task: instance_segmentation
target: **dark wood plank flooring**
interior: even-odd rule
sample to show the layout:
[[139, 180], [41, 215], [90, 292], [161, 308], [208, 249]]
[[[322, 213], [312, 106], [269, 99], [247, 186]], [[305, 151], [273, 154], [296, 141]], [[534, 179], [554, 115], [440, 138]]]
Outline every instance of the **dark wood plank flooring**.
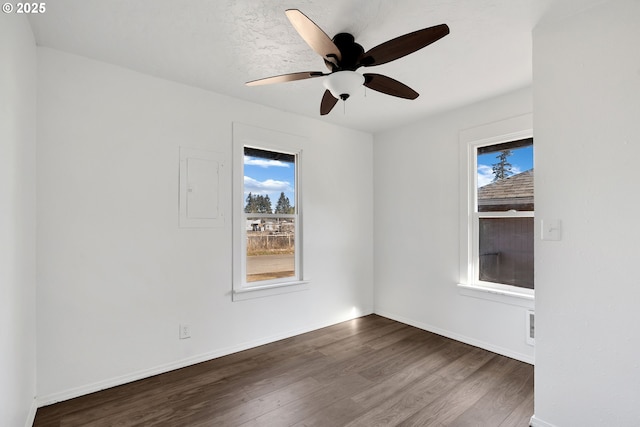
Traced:
[[199, 364], [38, 409], [34, 426], [266, 426], [270, 427], [289, 426], [303, 427], [320, 426], [453, 426], [526, 427], [533, 412], [533, 366], [449, 339], [376, 315], [371, 315]]

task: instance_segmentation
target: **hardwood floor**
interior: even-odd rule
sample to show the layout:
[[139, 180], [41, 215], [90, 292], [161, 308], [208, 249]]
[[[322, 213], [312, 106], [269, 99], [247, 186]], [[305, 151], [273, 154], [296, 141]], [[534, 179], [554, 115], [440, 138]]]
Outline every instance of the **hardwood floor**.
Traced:
[[533, 411], [533, 366], [375, 315], [371, 315], [326, 328], [153, 377], [38, 409], [34, 426], [267, 426], [271, 427], [288, 426], [304, 427], [319, 426], [475, 426], [506, 427], [527, 426]]

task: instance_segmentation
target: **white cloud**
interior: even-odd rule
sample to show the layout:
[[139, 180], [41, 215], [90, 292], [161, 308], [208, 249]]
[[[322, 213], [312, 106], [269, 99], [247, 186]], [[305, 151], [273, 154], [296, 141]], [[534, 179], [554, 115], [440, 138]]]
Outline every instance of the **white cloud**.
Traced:
[[273, 160], [248, 156], [244, 156], [244, 164], [249, 165], [256, 166], [264, 168], [273, 167], [282, 167], [289, 168], [291, 163], [284, 162], [277, 160]]
[[259, 181], [248, 176], [244, 176], [244, 190], [246, 195], [250, 192], [254, 194], [277, 194], [281, 192], [289, 192], [293, 191], [289, 182], [270, 179], [263, 181]]
[[478, 172], [477, 180], [477, 184], [478, 188], [486, 185], [492, 182], [493, 176], [492, 167], [487, 165], [479, 164], [477, 168]]

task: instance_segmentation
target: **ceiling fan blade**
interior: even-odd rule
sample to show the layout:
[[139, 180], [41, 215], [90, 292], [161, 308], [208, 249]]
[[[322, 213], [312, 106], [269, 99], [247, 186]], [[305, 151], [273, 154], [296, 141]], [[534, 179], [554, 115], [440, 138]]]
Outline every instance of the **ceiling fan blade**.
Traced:
[[362, 74], [365, 78], [364, 86], [376, 91], [401, 98], [410, 99], [416, 99], [419, 95], [417, 92], [399, 81], [383, 75], [370, 73]]
[[246, 86], [254, 86], [286, 82], [318, 77], [325, 75], [321, 72], [317, 72], [302, 72], [292, 73], [281, 75], [250, 81], [245, 83]]
[[315, 52], [336, 65], [341, 59], [341, 52], [327, 34], [318, 26], [298, 9], [289, 9], [284, 12], [291, 23], [300, 35]]
[[338, 101], [338, 99], [333, 96], [329, 90], [325, 90], [321, 103], [320, 109], [320, 113], [321, 115], [325, 115], [329, 113], [333, 108]]
[[363, 66], [374, 66], [384, 64], [412, 53], [440, 39], [449, 34], [449, 27], [445, 24], [439, 25], [420, 30], [392, 39], [373, 48], [363, 54], [359, 62]]

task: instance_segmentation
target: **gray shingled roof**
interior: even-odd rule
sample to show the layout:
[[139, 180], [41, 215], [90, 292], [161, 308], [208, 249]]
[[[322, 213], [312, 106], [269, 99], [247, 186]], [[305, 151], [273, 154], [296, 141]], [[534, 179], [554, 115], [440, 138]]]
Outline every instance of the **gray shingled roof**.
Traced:
[[534, 169], [529, 170], [521, 173], [486, 185], [478, 189], [478, 206], [499, 205], [515, 205], [528, 204], [533, 205], [534, 189]]

